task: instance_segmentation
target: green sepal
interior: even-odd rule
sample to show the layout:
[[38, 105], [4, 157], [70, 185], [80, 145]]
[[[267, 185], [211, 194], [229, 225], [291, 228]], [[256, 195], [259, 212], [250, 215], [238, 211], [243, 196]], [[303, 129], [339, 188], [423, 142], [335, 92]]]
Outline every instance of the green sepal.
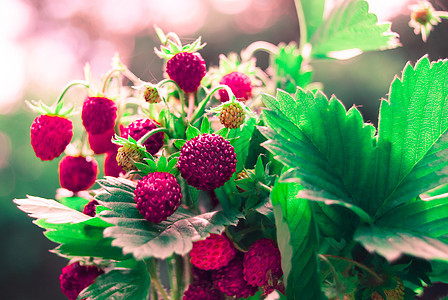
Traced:
[[37, 102], [33, 100], [29, 101], [25, 100], [26, 105], [33, 111], [43, 115], [56, 116], [68, 118], [75, 114], [74, 112], [73, 114], [74, 109], [74, 105], [66, 109], [63, 109], [63, 102], [61, 101], [55, 106], [57, 107], [50, 107], [46, 105], [42, 102], [41, 101]]
[[181, 139], [177, 139], [173, 141], [174, 146], [178, 149], [180, 150], [186, 142], [186, 140]]
[[192, 139], [201, 135], [201, 131], [197, 128], [191, 124], [189, 123], [188, 122], [188, 127], [186, 132], [186, 136], [188, 141]]
[[201, 130], [200, 128], [201, 134], [209, 134], [211, 131], [211, 127], [210, 122], [207, 117], [208, 116], [204, 116], [204, 117], [201, 124]]
[[226, 138], [229, 132], [229, 129], [225, 127], [222, 128], [216, 132], [215, 133], [216, 135], [220, 135], [221, 136], [224, 138]]
[[[176, 34], [171, 32], [167, 35], [163, 34], [163, 32], [160, 28], [156, 28], [156, 32], [163, 45], [161, 45], [160, 50], [154, 47], [155, 54], [161, 58], [168, 60], [177, 54], [183, 52], [193, 53], [205, 47], [206, 43], [201, 44], [201, 36], [192, 43], [182, 46], [179, 38]], [[174, 40], [170, 39], [171, 36]]]

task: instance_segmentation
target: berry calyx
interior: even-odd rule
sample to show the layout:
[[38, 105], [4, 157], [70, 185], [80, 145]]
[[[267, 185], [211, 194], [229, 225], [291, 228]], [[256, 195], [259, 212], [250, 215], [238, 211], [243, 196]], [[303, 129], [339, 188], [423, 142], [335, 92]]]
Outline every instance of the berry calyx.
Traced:
[[222, 300], [224, 299], [224, 295], [212, 285], [212, 283], [206, 281], [202, 281], [200, 282], [195, 282], [189, 285], [188, 289], [186, 290], [182, 299], [185, 300]]
[[[384, 294], [386, 295], [386, 299], [389, 300], [403, 300], [404, 298], [404, 286], [402, 281], [397, 275], [390, 279], [393, 280], [396, 284], [395, 288], [389, 289], [383, 289]], [[376, 290], [371, 296], [371, 300], [384, 300], [384, 299]]]
[[167, 61], [166, 72], [170, 78], [176, 82], [183, 91], [188, 92], [195, 92], [198, 88], [202, 80], [206, 73], [206, 66], [205, 61], [199, 53], [180, 52]]
[[30, 129], [31, 137], [31, 144], [37, 157], [44, 161], [51, 160], [60, 156], [70, 142], [73, 136], [73, 125], [71, 121], [64, 117], [52, 115], [39, 115], [33, 122]]
[[213, 284], [215, 287], [223, 293], [229, 296], [234, 296], [237, 298], [246, 298], [249, 296], [253, 296], [258, 290], [258, 288], [248, 284], [243, 277], [243, 259], [239, 256], [238, 256], [233, 260], [226, 266], [214, 272], [212, 276]]
[[115, 121], [117, 117], [117, 107], [114, 101], [105, 97], [87, 97], [84, 102], [82, 110], [82, 122], [86, 130], [90, 134], [102, 134], [113, 129], [115, 125]]
[[280, 252], [274, 241], [267, 239], [262, 239], [257, 241], [249, 247], [248, 252], [244, 256], [244, 279], [250, 284], [256, 286], [272, 285], [272, 282], [278, 281], [281, 277], [283, 273], [281, 267], [281, 261]]
[[179, 206], [182, 198], [181, 188], [176, 178], [172, 174], [165, 172], [153, 172], [155, 173], [150, 173], [142, 178], [137, 184], [137, 186], [134, 192], [135, 197], [134, 199], [137, 204], [137, 208], [147, 221], [154, 223], [159, 223], [167, 219], [171, 215], [172, 215]]
[[80, 191], [89, 189], [94, 184], [98, 174], [98, 165], [94, 158], [89, 156], [86, 157], [82, 156], [66, 156], [59, 162], [59, 176], [61, 187], [62, 187], [75, 193]]
[[203, 270], [216, 270], [221, 268], [225, 266], [234, 258], [236, 254], [236, 250], [232, 243], [224, 233], [220, 235], [216, 234], [212, 234], [204, 240], [194, 242], [193, 247], [190, 253], [191, 263], [196, 267]]
[[[252, 95], [252, 84], [250, 78], [245, 74], [241, 72], [231, 72], [231, 73], [224, 75], [220, 81], [220, 84], [229, 86], [237, 99], [241, 101], [245, 101], [249, 99]], [[222, 89], [219, 92], [221, 102], [225, 102], [229, 100], [228, 92]]]
[[[160, 127], [160, 124], [152, 119], [149, 118], [145, 119], [139, 119], [134, 121], [122, 130], [122, 137], [126, 139], [129, 137], [131, 137], [137, 141], [144, 136], [149, 132]], [[164, 132], [158, 132], [149, 137], [146, 141], [144, 141], [142, 145], [146, 148], [146, 151], [152, 155], [154, 155], [160, 150], [164, 143]]]
[[213, 190], [223, 185], [229, 180], [236, 169], [236, 155], [233, 146], [220, 135], [212, 134], [202, 134], [186, 142], [181, 149], [178, 164], [181, 175], [186, 181], [190, 185], [201, 190]]
[[93, 283], [98, 276], [104, 273], [101, 269], [99, 269], [95, 266], [86, 266], [82, 265], [78, 262], [68, 265], [63, 268], [60, 277], [59, 275], [60, 285], [63, 294], [68, 297], [69, 300], [76, 300], [80, 292], [87, 287]]

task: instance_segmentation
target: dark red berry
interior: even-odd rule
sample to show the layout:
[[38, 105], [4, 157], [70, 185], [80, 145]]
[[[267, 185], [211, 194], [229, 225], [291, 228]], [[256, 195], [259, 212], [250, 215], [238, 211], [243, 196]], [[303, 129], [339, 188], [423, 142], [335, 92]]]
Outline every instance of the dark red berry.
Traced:
[[220, 235], [216, 234], [212, 234], [204, 240], [194, 242], [193, 247], [190, 253], [191, 263], [198, 268], [204, 270], [214, 270], [219, 269], [225, 266], [234, 258], [236, 254], [236, 250], [232, 243], [224, 233]]
[[282, 277], [281, 260], [280, 252], [275, 242], [269, 239], [262, 239], [257, 241], [249, 247], [248, 252], [244, 256], [244, 279], [250, 284], [256, 286], [263, 286], [268, 285], [270, 281], [275, 282]]
[[84, 266], [79, 264], [81, 263], [78, 262], [68, 265], [62, 269], [62, 273], [59, 277], [60, 282], [60, 286], [63, 294], [68, 297], [69, 300], [76, 300], [80, 292], [87, 287], [93, 283], [98, 276], [104, 273], [103, 271], [99, 269], [95, 266]]
[[94, 184], [97, 177], [98, 171], [98, 165], [94, 158], [89, 156], [88, 157], [80, 156], [66, 156], [62, 158], [59, 164], [59, 175], [60, 183], [62, 187], [76, 193], [83, 190], [87, 190], [89, 188]]
[[[131, 123], [125, 128], [122, 131], [122, 137], [126, 139], [130, 136], [137, 141], [150, 131], [159, 128], [160, 124], [154, 120], [149, 118], [147, 119], [139, 119]], [[164, 143], [163, 141], [164, 137], [164, 133], [160, 132], [153, 135], [149, 138], [143, 143], [148, 153], [154, 155], [160, 150]]]
[[96, 155], [97, 154], [103, 154], [113, 150], [115, 148], [115, 144], [113, 144], [111, 140], [114, 136], [115, 132], [114, 129], [112, 129], [100, 134], [88, 134], [88, 139], [90, 147]]
[[185, 143], [181, 149], [178, 164], [181, 175], [185, 179], [188, 184], [201, 190], [213, 190], [223, 185], [229, 180], [236, 169], [236, 155], [233, 147], [229, 142], [219, 135], [211, 134], [203, 134]]
[[117, 117], [117, 107], [114, 101], [110, 99], [103, 97], [87, 97], [83, 104], [82, 113], [82, 122], [86, 130], [90, 134], [102, 134], [113, 129], [115, 125], [115, 121]]
[[[245, 101], [249, 99], [252, 94], [252, 84], [250, 78], [246, 74], [239, 72], [232, 72], [222, 77], [220, 84], [229, 86], [232, 91], [237, 99]], [[229, 96], [227, 92], [222, 88], [219, 92], [221, 102], [225, 102], [229, 100]]]
[[212, 283], [205, 281], [203, 282], [195, 282], [189, 285], [188, 289], [186, 290], [182, 299], [185, 300], [224, 300], [224, 295], [212, 285]]
[[59, 116], [41, 115], [34, 120], [31, 126], [31, 144], [37, 157], [44, 161], [51, 160], [60, 156], [70, 142], [73, 136], [73, 127], [72, 123], [69, 119]]
[[96, 206], [100, 204], [95, 200], [91, 200], [93, 201], [89, 201], [87, 205], [86, 204], [83, 210], [83, 213], [92, 217], [94, 217], [96, 213]]
[[200, 84], [202, 79], [206, 73], [206, 65], [204, 60], [200, 54], [196, 52], [194, 53], [182, 52], [175, 55], [167, 61], [166, 71], [170, 78], [176, 82], [183, 91], [188, 92], [195, 92], [198, 88]]
[[137, 184], [137, 186], [134, 192], [135, 196], [135, 201], [137, 204], [137, 208], [147, 221], [155, 223], [158, 223], [167, 219], [171, 215], [172, 215], [179, 206], [181, 202], [182, 195], [180, 186], [176, 179], [172, 174], [164, 172], [153, 172], [155, 173], [150, 173], [142, 178]]
[[233, 260], [226, 266], [214, 272], [212, 276], [213, 283], [215, 287], [225, 294], [229, 296], [234, 296], [237, 298], [246, 298], [249, 296], [253, 296], [258, 290], [258, 288], [248, 284], [243, 277], [243, 257], [238, 256]]
[[104, 162], [104, 175], [108, 176], [119, 177], [120, 173], [121, 174], [127, 173], [118, 165], [117, 159], [118, 147], [118, 145], [114, 145], [114, 149], [106, 154], [106, 156]]

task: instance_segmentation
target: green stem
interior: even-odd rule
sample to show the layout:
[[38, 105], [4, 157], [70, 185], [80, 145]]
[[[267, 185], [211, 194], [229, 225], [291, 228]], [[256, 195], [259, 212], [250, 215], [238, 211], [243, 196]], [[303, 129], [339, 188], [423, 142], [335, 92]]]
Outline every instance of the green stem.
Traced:
[[168, 134], [169, 132], [169, 130], [165, 128], [156, 128], [158, 129], [154, 129], [145, 134], [144, 136], [137, 141], [137, 144], [141, 145], [148, 139], [153, 135], [160, 132], [164, 132]]
[[152, 292], [151, 300], [158, 300], [158, 295], [157, 291], [154, 286], [151, 286], [151, 294]]
[[296, 11], [298, 17], [300, 34], [299, 50], [302, 51], [304, 47], [307, 43], [307, 30], [306, 25], [305, 18], [302, 5], [301, 0], [294, 0]]
[[172, 296], [172, 300], [180, 300], [184, 290], [183, 273], [184, 266], [183, 265], [183, 260], [182, 256], [178, 255], [175, 254], [171, 260], [173, 272], [172, 271], [173, 283], [171, 292]]
[[196, 96], [194, 95], [197, 93], [188, 93], [188, 108], [187, 119], [190, 119], [193, 114], [195, 105], [195, 100]]
[[261, 50], [266, 52], [270, 54], [277, 54], [278, 52], [278, 47], [275, 45], [271, 43], [263, 41], [256, 41], [251, 44], [245, 49], [241, 52], [241, 54], [242, 60], [246, 60], [246, 61], [250, 59], [256, 51], [260, 51]]
[[189, 256], [188, 255], [184, 255], [183, 257], [184, 273], [184, 285], [186, 286], [190, 284], [191, 282], [191, 265], [189, 260]]
[[103, 83], [102, 84], [101, 93], [104, 94], [106, 92], [109, 80], [114, 77], [116, 72], [122, 73], [121, 72], [122, 70], [113, 68], [109, 71], [104, 79]]
[[[157, 84], [157, 87], [160, 88], [164, 85], [168, 83], [173, 83], [175, 86], [179, 94], [179, 99], [181, 103], [182, 113], [183, 116], [185, 117], [185, 95], [183, 91], [175, 81], [170, 79], [164, 79]], [[165, 100], [165, 99], [163, 99], [165, 102], [169, 110], [168, 102], [167, 104]]]
[[64, 89], [58, 98], [57, 103], [56, 101], [56, 106], [58, 105], [70, 88], [77, 85], [81, 85], [87, 88], [88, 89], [90, 89], [89, 83], [86, 81], [79, 80], [75, 80], [70, 82], [69, 83]]
[[272, 190], [272, 188], [268, 186], [261, 182], [258, 182], [258, 185], [266, 191], [270, 193]]
[[319, 254], [318, 253], [319, 258], [323, 261], [328, 265], [333, 276], [334, 280], [335, 281], [337, 285], [341, 285], [340, 284], [339, 276], [334, 267], [325, 255]]
[[165, 300], [170, 300], [170, 298], [166, 292], [159, 279], [157, 273], [157, 268], [155, 259], [152, 258], [145, 262], [147, 269], [151, 277], [151, 286], [153, 286], [162, 297]]
[[347, 262], [356, 266], [365, 271], [374, 277], [379, 282], [383, 282], [384, 280], [375, 272], [371, 269], [364, 265], [354, 260], [343, 257], [336, 256], [334, 255], [325, 254], [321, 255], [329, 259], [346, 261]]

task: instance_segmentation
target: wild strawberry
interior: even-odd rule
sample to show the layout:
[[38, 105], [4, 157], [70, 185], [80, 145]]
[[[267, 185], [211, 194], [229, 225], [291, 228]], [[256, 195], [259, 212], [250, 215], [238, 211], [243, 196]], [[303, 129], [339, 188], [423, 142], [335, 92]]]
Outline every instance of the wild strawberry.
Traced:
[[104, 273], [103, 271], [99, 269], [95, 266], [84, 266], [79, 264], [81, 263], [78, 262], [71, 264], [64, 267], [60, 276], [59, 275], [60, 285], [63, 294], [68, 297], [69, 300], [76, 300], [80, 292], [85, 288], [92, 284], [98, 276]]
[[158, 103], [162, 101], [162, 100], [156, 87], [148, 84], [143, 87], [143, 96], [146, 102], [151, 103]]
[[87, 132], [95, 135], [102, 134], [113, 129], [115, 124], [115, 121], [117, 117], [117, 107], [114, 101], [110, 99], [103, 97], [87, 97], [84, 102], [82, 110], [82, 122]]
[[135, 196], [134, 200], [137, 204], [137, 208], [147, 221], [154, 223], [159, 223], [165, 220], [174, 213], [181, 203], [182, 195], [180, 186], [176, 179], [172, 174], [164, 172], [153, 172], [155, 173], [150, 173], [142, 178], [137, 184], [137, 186], [134, 192]]
[[[387, 300], [403, 300], [404, 298], [404, 286], [402, 280], [397, 276], [394, 277], [390, 279], [396, 281], [396, 285], [394, 288], [390, 289], [383, 289], [383, 291], [387, 298]], [[371, 300], [384, 300], [384, 299], [376, 290], [371, 296]]]
[[94, 184], [97, 177], [98, 171], [98, 165], [94, 158], [89, 156], [88, 157], [80, 156], [66, 156], [62, 158], [59, 164], [59, 175], [60, 183], [62, 187], [71, 191], [75, 193], [90, 188]]
[[[193, 276], [193, 281], [211, 281], [211, 275], [212, 275], [211, 271], [207, 271], [199, 268], [193, 265], [192, 264], [191, 272]], [[194, 246], [194, 243], [193, 244]]]
[[83, 210], [83, 213], [92, 217], [94, 217], [96, 213], [96, 206], [99, 205], [98, 201], [94, 200], [90, 200], [87, 205], [86, 204]]
[[[137, 141], [150, 131], [156, 129], [160, 127], [159, 123], [152, 119], [146, 118], [148, 119], [139, 119], [131, 123], [125, 128], [122, 131], [121, 136], [126, 139], [130, 136]], [[155, 155], [159, 151], [163, 145], [164, 133], [162, 132], [158, 132], [147, 139], [143, 144], [146, 149], [151, 155]]]
[[88, 134], [88, 139], [90, 147], [96, 155], [97, 154], [103, 154], [113, 150], [116, 146], [111, 141], [115, 133], [114, 129], [112, 129], [100, 134]]
[[[221, 81], [218, 83], [229, 86], [237, 99], [241, 101], [245, 101], [249, 99], [252, 94], [252, 84], [250, 78], [245, 74], [241, 72], [232, 72], [222, 77]], [[221, 102], [225, 102], [229, 100], [229, 96], [227, 92], [222, 88], [219, 92]]]
[[226, 266], [220, 269], [215, 271], [212, 276], [213, 284], [216, 288], [225, 294], [232, 297], [234, 296], [237, 298], [246, 298], [249, 296], [253, 296], [258, 290], [258, 288], [248, 284], [243, 277], [243, 259], [239, 256], [238, 256], [233, 260]]
[[257, 241], [249, 247], [248, 252], [244, 256], [244, 278], [250, 285], [258, 286], [271, 285], [268, 281], [276, 281], [281, 278], [282, 274], [280, 252], [276, 244], [272, 240], [266, 239], [257, 240]]
[[185, 179], [188, 184], [201, 190], [213, 190], [223, 185], [229, 180], [236, 169], [236, 155], [233, 147], [229, 142], [219, 135], [211, 134], [203, 134], [186, 142], [181, 149], [178, 164], [181, 175]]
[[140, 163], [144, 162], [143, 158], [145, 157], [144, 152], [138, 145], [134, 144], [126, 144], [118, 148], [118, 151], [116, 156], [116, 160], [118, 164], [118, 166], [122, 168], [125, 172], [128, 172], [133, 170], [137, 170], [137, 167], [135, 166], [135, 162], [139, 162]]
[[186, 290], [182, 299], [185, 300], [224, 300], [224, 296], [219, 290], [215, 289], [211, 282], [203, 281], [199, 282], [195, 282], [189, 285], [188, 289]]
[[106, 156], [104, 162], [104, 175], [109, 176], [118, 177], [122, 173], [126, 173], [123, 169], [123, 168], [119, 166], [117, 160], [118, 146], [114, 144], [114, 149], [106, 154]]
[[206, 73], [206, 66], [205, 61], [199, 53], [180, 52], [167, 61], [166, 70], [168, 76], [178, 84], [180, 88], [186, 92], [195, 92], [198, 88], [200, 84], [202, 79]]
[[223, 106], [219, 115], [219, 119], [222, 125], [223, 124], [226, 128], [233, 129], [238, 128], [244, 123], [245, 117], [245, 112], [242, 106], [237, 102], [231, 102]]
[[31, 126], [31, 144], [37, 157], [44, 161], [53, 159], [60, 156], [70, 142], [73, 136], [73, 126], [71, 121], [65, 117], [49, 115], [39, 115], [33, 122]]
[[236, 250], [232, 243], [224, 233], [220, 235], [216, 234], [212, 234], [204, 240], [194, 242], [193, 247], [190, 253], [191, 263], [196, 267], [203, 270], [214, 270], [219, 269], [225, 266], [234, 258], [236, 254]]

